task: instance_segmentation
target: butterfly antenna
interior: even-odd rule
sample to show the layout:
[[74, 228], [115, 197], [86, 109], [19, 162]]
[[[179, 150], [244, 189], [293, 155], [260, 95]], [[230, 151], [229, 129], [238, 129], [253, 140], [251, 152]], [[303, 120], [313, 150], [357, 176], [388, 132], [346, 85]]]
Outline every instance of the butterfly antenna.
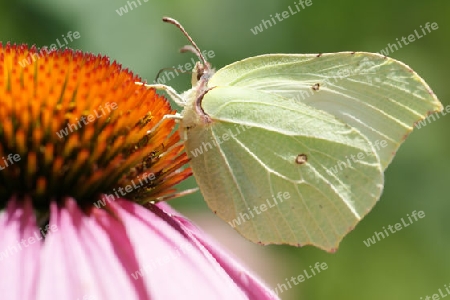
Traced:
[[190, 51], [197, 55], [205, 67], [206, 69], [208, 65], [208, 64], [205, 58], [202, 54], [199, 48], [184, 28], [178, 21], [169, 17], [163, 17], [163, 21], [174, 25], [179, 28], [189, 41], [193, 47], [193, 48], [186, 46], [181, 49], [181, 53], [182, 52]]

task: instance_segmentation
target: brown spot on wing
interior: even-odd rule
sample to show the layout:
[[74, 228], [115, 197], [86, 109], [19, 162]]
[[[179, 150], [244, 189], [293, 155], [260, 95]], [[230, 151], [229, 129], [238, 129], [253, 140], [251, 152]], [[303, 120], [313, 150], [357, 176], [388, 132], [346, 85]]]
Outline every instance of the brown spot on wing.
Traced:
[[317, 83], [313, 85], [312, 88], [314, 91], [318, 91], [320, 88], [320, 83]]
[[296, 164], [300, 164], [301, 165], [306, 163], [307, 161], [307, 155], [305, 154], [299, 154], [296, 158], [295, 160]]

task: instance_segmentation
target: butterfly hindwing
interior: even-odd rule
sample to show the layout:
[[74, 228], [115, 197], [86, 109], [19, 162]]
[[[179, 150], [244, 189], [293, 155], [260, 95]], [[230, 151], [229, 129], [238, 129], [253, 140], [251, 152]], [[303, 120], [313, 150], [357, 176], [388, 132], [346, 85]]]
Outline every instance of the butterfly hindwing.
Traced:
[[[269, 93], [240, 87], [220, 87], [210, 90], [203, 99], [202, 107], [207, 115], [212, 119], [212, 123], [198, 125], [187, 130], [186, 150], [191, 159], [190, 164], [204, 197], [210, 208], [242, 234], [253, 242], [299, 245], [312, 244], [327, 250], [335, 249], [342, 238], [373, 206], [381, 194], [383, 183], [383, 176], [379, 159], [370, 143], [360, 132], [341, 122], [333, 116], [299, 102]], [[202, 155], [195, 149], [202, 149]]]

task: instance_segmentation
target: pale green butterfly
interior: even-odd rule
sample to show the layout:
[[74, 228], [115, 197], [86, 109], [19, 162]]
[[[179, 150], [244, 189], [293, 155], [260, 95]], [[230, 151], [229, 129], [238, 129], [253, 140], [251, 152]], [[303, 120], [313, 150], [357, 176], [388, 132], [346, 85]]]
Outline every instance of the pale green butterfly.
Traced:
[[380, 197], [383, 187], [383, 172], [390, 163], [398, 148], [412, 130], [415, 123], [431, 113], [442, 110], [442, 106], [427, 84], [408, 66], [396, 60], [374, 53], [350, 52], [319, 54], [271, 54], [252, 57], [231, 64], [214, 73], [197, 46], [178, 22], [170, 18], [162, 19], [177, 26], [193, 44], [182, 49], [194, 52], [200, 58], [193, 73], [192, 88], [180, 95], [171, 87], [158, 84], [146, 86], [165, 90], [176, 103], [184, 107], [180, 115], [167, 117], [180, 119], [180, 129], [193, 173], [208, 205], [216, 214], [231, 225], [247, 239], [259, 244], [287, 244], [299, 246], [311, 244], [329, 251], [335, 251], [343, 237], [370, 211]]

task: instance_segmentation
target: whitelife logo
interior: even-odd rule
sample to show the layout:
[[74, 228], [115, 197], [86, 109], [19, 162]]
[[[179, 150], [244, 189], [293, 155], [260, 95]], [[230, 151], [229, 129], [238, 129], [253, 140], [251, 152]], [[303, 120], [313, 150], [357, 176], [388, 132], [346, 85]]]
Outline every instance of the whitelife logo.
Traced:
[[49, 234], [54, 233], [59, 230], [56, 225], [51, 225], [47, 224], [46, 226], [34, 232], [33, 236], [28, 236], [27, 238], [23, 238], [19, 241], [14, 244], [7, 247], [7, 248], [0, 252], [0, 262], [9, 257], [20, 252], [22, 248], [26, 248], [32, 245], [45, 238]]
[[440, 119], [439, 113], [440, 114], [443, 116], [444, 116], [450, 113], [450, 105], [448, 105], [440, 112], [428, 115], [426, 118], [419, 121], [415, 124], [415, 128], [419, 129], [422, 127], [424, 127], [432, 122], [436, 121], [436, 119]]
[[[425, 299], [424, 297], [420, 297], [420, 300], [439, 300], [444, 298], [450, 295], [450, 287], [446, 284], [444, 284], [445, 290], [444, 292], [442, 287], [438, 289], [439, 294], [437, 293], [434, 294], [430, 296], [428, 295], [425, 296]], [[446, 292], [448, 293], [445, 293]]]
[[312, 5], [312, 0], [299, 0], [298, 2], [294, 2], [295, 9], [294, 7], [294, 9], [289, 5], [287, 10], [280, 13], [276, 12], [275, 19], [273, 15], [270, 15], [270, 20], [261, 20], [261, 23], [253, 28], [249, 30], [255, 35], [264, 31], [264, 29], [268, 29], [270, 27], [277, 24], [277, 19], [279, 23], [280, 22], [302, 11], [308, 7]]
[[376, 242], [389, 236], [389, 232], [392, 234], [397, 232], [406, 227], [410, 226], [413, 222], [412, 217], [416, 222], [420, 219], [425, 217], [425, 215], [424, 211], [414, 211], [411, 213], [411, 217], [408, 213], [407, 216], [409, 223], [405, 222], [404, 218], [401, 218], [401, 223], [396, 223], [393, 227], [392, 225], [388, 225], [388, 229], [387, 230], [385, 226], [383, 226], [384, 235], [383, 232], [374, 232], [374, 235], [363, 242], [367, 247], [371, 247], [370, 246], [375, 244]]
[[408, 37], [403, 36], [400, 39], [396, 38], [397, 44], [393, 43], [393, 44], [388, 43], [387, 47], [379, 51], [379, 55], [380, 54], [387, 56], [391, 54], [399, 49], [397, 46], [398, 45], [401, 49], [403, 44], [405, 46], [413, 42], [417, 39], [415, 38], [419, 39], [427, 35], [427, 33], [431, 33], [431, 30], [436, 30], [439, 28], [437, 23], [435, 22], [432, 23], [428, 22], [425, 25], [425, 29], [420, 25], [421, 30], [423, 34], [423, 35], [420, 34], [417, 30], [417, 29], [414, 30], [414, 34], [409, 34]]
[[[159, 84], [164, 84], [172, 79], [173, 79], [180, 75], [188, 72], [195, 68], [195, 66], [197, 62], [194, 58], [191, 58], [190, 62], [188, 62], [183, 65], [184, 64], [179, 64], [177, 67], [173, 66], [172, 68], [174, 72], [170, 71], [166, 71], [162, 72], [160, 76], [155, 80], [153, 82], [154, 84], [158, 83]], [[207, 59], [207, 60], [215, 57], [215, 54], [213, 50], [206, 50], [202, 51], [203, 56]]]
[[[127, 1], [127, 5], [124, 6], [119, 8], [120, 9], [116, 9], [116, 13], [120, 16], [122, 16], [130, 11], [134, 10], [132, 9], [136, 9], [139, 7], [143, 5], [141, 4], [148, 2], [150, 1], [148, 0], [142, 0], [142, 3], [141, 2], [141, 0], [137, 0], [136, 1]], [[129, 8], [131, 10], [128, 10], [128, 6]], [[135, 2], [137, 1], [137, 3]], [[139, 3], [139, 6], [138, 5]]]
[[277, 284], [277, 287], [275, 287], [274, 291], [277, 295], [292, 288], [291, 282], [295, 285], [297, 285], [303, 282], [307, 279], [309, 279], [318, 274], [322, 271], [328, 269], [328, 265], [324, 262], [320, 263], [316, 262], [314, 266], [315, 267], [310, 266], [310, 272], [309, 272], [305, 269], [302, 274], [301, 274], [296, 277], [292, 276], [290, 279], [286, 278], [285, 277], [286, 284], [282, 283], [283, 284]]
[[208, 151], [213, 149], [213, 147], [219, 147], [219, 145], [226, 141], [227, 141], [231, 138], [233, 138], [241, 133], [241, 129], [242, 131], [243, 133], [247, 129], [251, 128], [251, 126], [240, 124], [239, 127], [236, 125], [235, 126], [236, 131], [234, 135], [230, 128], [227, 133], [225, 133], [221, 136], [215, 136], [211, 138], [211, 143], [209, 142], [202, 142], [202, 145], [190, 151], [192, 156], [195, 157], [199, 156]]
[[21, 158], [19, 154], [10, 154], [12, 153], [8, 154], [7, 158], [5, 160], [5, 157], [2, 157], [3, 163], [4, 164], [0, 164], [0, 170], [3, 170], [9, 166], [14, 164], [16, 162], [20, 161]]
[[[335, 174], [337, 174], [339, 170], [338, 171], [338, 167], [341, 171], [346, 168], [351, 168], [352, 166], [350, 159], [351, 158], [353, 162], [354, 163], [359, 162], [355, 159], [357, 159], [360, 161], [364, 159], [367, 154], [371, 155], [370, 154], [370, 153], [362, 151], [355, 155], [351, 154], [350, 157], [346, 156], [344, 157], [347, 159], [346, 162], [342, 161], [338, 161], [338, 163], [334, 166], [329, 169]], [[384, 140], [380, 141], [378, 140], [373, 143], [373, 147], [378, 151], [379, 151], [381, 146], [383, 148], [387, 146], [387, 140]]]
[[255, 215], [258, 215], [266, 211], [267, 211], [268, 208], [272, 208], [279, 204], [279, 202], [281, 203], [285, 200], [290, 198], [290, 193], [288, 192], [278, 192], [277, 196], [276, 198], [273, 194], [272, 197], [273, 202], [272, 203], [268, 197], [266, 200], [267, 205], [263, 203], [258, 206], [254, 206], [253, 208], [248, 208], [248, 213], [243, 213], [241, 212], [237, 218], [229, 222], [228, 223], [234, 228], [241, 225], [241, 224], [246, 222], [255, 217]]
[[131, 180], [131, 184], [129, 184], [124, 187], [114, 188], [113, 190], [113, 194], [103, 194], [99, 200], [94, 204], [95, 207], [100, 208], [106, 205], [107, 202], [112, 202], [119, 198], [124, 197], [128, 194], [140, 188], [156, 179], [155, 173], [144, 173], [136, 178], [139, 182], [137, 185], [134, 180]]
[[[90, 114], [86, 116], [82, 115], [79, 121], [77, 117], [76, 119], [76, 123], [71, 123], [67, 124], [65, 128], [62, 129], [58, 132], [56, 132], [57, 136], [61, 139], [69, 134], [69, 129], [71, 133], [79, 129], [84, 125], [86, 125], [92, 122], [97, 119], [106, 115], [105, 111], [105, 109], [107, 113], [109, 113], [113, 110], [117, 109], [117, 103], [113, 102], [112, 103], [106, 102], [105, 107], [99, 106], [99, 110], [101, 111], [100, 115], [97, 110], [94, 110], [94, 114]], [[82, 122], [83, 124], [79, 123]]]
[[81, 37], [79, 32], [77, 31], [71, 32], [73, 31], [69, 31], [65, 36], [63, 33], [62, 38], [64, 42], [64, 44], [63, 45], [60, 41], [58, 37], [56, 40], [56, 44], [52, 44], [48, 47], [49, 46], [43, 46], [40, 50], [39, 52], [31, 54], [32, 53], [29, 54], [27, 58], [21, 59], [23, 60], [19, 62], [19, 65], [23, 68], [45, 55], [60, 48], [67, 46], [69, 43], [74, 41], [74, 39], [78, 39]]

